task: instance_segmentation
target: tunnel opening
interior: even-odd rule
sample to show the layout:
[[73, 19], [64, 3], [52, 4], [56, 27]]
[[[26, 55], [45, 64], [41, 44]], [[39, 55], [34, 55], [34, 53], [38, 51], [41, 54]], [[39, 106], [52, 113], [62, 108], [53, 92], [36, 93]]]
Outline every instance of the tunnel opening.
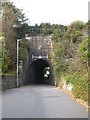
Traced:
[[28, 78], [29, 84], [49, 84], [50, 82], [51, 74], [51, 70], [52, 72], [50, 65], [48, 61], [42, 59], [38, 59], [38, 60], [33, 61], [29, 68], [29, 73]]

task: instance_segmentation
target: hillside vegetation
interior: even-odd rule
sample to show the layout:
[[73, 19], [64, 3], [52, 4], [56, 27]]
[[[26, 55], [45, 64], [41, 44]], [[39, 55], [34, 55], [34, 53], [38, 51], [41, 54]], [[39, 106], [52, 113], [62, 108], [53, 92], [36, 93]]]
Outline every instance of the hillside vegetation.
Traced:
[[72, 88], [75, 97], [85, 101], [88, 101], [88, 57], [90, 56], [88, 53], [88, 41], [89, 43], [88, 34], [88, 27], [90, 22], [86, 23], [84, 23], [81, 21], [75, 21], [68, 26], [58, 25], [52, 24], [54, 25], [50, 25], [50, 23], [42, 24], [41, 24], [43, 31], [42, 33], [46, 35], [51, 35], [52, 40], [53, 44], [53, 49], [51, 54], [51, 58], [54, 68], [54, 72], [56, 80], [56, 82], [57, 86], [61, 86], [62, 88], [61, 84], [63, 81], [67, 83], [65, 84], [69, 84], [73, 86], [73, 90]]
[[67, 26], [67, 30], [64, 30], [63, 32], [62, 28], [60, 32], [60, 29], [56, 29], [52, 35], [52, 38], [54, 42], [53, 47], [54, 56], [53, 57], [54, 69], [55, 75], [57, 79], [57, 84], [61, 83], [63, 80], [66, 81], [66, 84], [72, 84], [73, 88], [73, 92], [76, 98], [79, 98], [83, 100], [88, 101], [88, 25], [80, 21], [75, 21], [77, 22], [73, 22], [70, 26]]

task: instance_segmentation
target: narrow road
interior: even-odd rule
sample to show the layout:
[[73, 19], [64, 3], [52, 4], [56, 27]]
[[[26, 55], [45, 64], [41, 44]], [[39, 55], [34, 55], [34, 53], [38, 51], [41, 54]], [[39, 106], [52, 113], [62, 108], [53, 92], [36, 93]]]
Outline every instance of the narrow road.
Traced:
[[84, 107], [79, 104], [66, 94], [58, 89], [52, 86], [46, 85], [31, 85], [29, 86], [25, 86], [17, 89], [9, 90], [3, 93], [2, 100], [2, 104], [3, 110], [2, 108], [3, 118], [88, 118], [88, 113]]
[[0, 120], [2, 119], [2, 94], [0, 90]]

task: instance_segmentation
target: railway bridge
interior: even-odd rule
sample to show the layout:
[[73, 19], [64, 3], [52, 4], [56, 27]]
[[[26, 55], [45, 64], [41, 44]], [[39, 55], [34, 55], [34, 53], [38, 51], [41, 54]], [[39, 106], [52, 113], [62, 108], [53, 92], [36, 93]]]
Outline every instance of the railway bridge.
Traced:
[[55, 85], [55, 81], [53, 72], [53, 68], [50, 57], [51, 56], [52, 44], [51, 36], [37, 35], [39, 36], [31, 36], [29, 40], [28, 38], [28, 50], [27, 61], [25, 67], [23, 80], [24, 82], [24, 84], [41, 84], [45, 83], [53, 85]]

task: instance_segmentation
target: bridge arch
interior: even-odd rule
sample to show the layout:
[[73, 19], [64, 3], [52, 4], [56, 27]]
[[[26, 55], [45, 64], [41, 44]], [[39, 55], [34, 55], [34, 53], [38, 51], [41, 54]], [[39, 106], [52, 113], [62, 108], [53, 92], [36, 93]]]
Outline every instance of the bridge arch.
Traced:
[[47, 59], [42, 59], [44, 58], [40, 59], [36, 59], [31, 62], [28, 68], [27, 78], [28, 82], [28, 84], [48, 84], [55, 85], [54, 81], [53, 68], [51, 62]]

